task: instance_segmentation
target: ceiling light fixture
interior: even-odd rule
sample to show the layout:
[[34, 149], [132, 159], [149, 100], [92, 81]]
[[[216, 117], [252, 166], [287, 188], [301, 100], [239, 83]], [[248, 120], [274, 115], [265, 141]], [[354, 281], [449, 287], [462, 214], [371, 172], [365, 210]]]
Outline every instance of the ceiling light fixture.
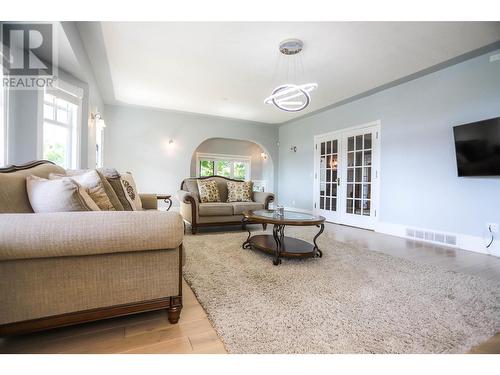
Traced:
[[[318, 87], [318, 83], [295, 84], [288, 83], [280, 85], [273, 90], [271, 95], [263, 101], [267, 104], [273, 104], [281, 110], [288, 112], [297, 112], [306, 108], [310, 104], [311, 98], [309, 93]], [[296, 39], [289, 39], [280, 43], [279, 48], [280, 54], [286, 56], [286, 65], [287, 81], [290, 82], [289, 71], [293, 79], [297, 81], [297, 70], [304, 71], [301, 58], [297, 55], [303, 50], [303, 41]], [[289, 56], [294, 56], [291, 62]]]

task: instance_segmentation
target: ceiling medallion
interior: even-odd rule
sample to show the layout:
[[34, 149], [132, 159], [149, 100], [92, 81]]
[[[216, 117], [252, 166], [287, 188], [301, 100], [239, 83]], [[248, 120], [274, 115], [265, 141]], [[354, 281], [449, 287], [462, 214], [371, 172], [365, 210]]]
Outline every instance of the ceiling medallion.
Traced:
[[[273, 104], [279, 109], [288, 112], [297, 112], [303, 110], [309, 105], [311, 98], [309, 93], [318, 87], [317, 83], [295, 84], [287, 83], [280, 85], [273, 90], [271, 95], [264, 100], [264, 103], [269, 104]], [[303, 50], [303, 41], [296, 39], [288, 39], [280, 43], [279, 48], [281, 54], [288, 57], [297, 55]], [[303, 71], [302, 60], [292, 62], [288, 60], [286, 62], [287, 81], [289, 81], [289, 73], [291, 70], [292, 77], [297, 78], [297, 70]]]

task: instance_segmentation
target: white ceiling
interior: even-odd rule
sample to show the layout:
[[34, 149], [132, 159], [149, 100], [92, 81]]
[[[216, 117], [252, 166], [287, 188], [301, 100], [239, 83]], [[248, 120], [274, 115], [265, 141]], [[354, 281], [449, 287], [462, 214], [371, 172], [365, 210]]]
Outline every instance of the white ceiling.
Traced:
[[[249, 120], [267, 123], [280, 123], [354, 96], [500, 40], [500, 23], [476, 22], [366, 22], [290, 23], [286, 22], [222, 23], [175, 23], [103, 22], [78, 26], [90, 58], [101, 85], [113, 86], [102, 88], [107, 103], [121, 103]], [[283, 112], [262, 102], [275, 86], [284, 82], [284, 72], [276, 67], [279, 58], [284, 63], [285, 56], [279, 56], [278, 43], [286, 38], [298, 38], [304, 41], [304, 51], [300, 54], [306, 72], [299, 83], [317, 82], [319, 86], [312, 94], [311, 105], [304, 111], [292, 114]], [[100, 28], [100, 38], [95, 36]]]

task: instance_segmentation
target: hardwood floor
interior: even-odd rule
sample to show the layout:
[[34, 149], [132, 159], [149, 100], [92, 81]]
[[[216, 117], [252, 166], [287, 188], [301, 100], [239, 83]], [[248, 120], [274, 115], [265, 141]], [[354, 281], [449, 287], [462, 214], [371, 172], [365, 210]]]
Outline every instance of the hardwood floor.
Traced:
[[[151, 312], [64, 328], [17, 337], [0, 339], [0, 353], [168, 353], [177, 354], [226, 353], [223, 343], [219, 338], [194, 294], [185, 282], [183, 287], [184, 305], [179, 323], [175, 325], [170, 324], [164, 311]], [[436, 246], [350, 227], [327, 224], [326, 230], [331, 231], [337, 240], [345, 242], [371, 250], [378, 251], [419, 262], [437, 265], [459, 272], [467, 273], [494, 280], [500, 285], [500, 258], [455, 249]], [[470, 353], [500, 353], [500, 332], [482, 344], [470, 350]], [[217, 231], [216, 227], [206, 231]]]
[[0, 353], [32, 353], [97, 354], [114, 353], [137, 354], [159, 354], [163, 353], [178, 354], [211, 354], [226, 353], [224, 346], [208, 319], [204, 311], [189, 286], [184, 281], [183, 290], [183, 308], [179, 322], [174, 325], [168, 322], [166, 311], [160, 311], [150, 312], [63, 328], [16, 337], [0, 339]]

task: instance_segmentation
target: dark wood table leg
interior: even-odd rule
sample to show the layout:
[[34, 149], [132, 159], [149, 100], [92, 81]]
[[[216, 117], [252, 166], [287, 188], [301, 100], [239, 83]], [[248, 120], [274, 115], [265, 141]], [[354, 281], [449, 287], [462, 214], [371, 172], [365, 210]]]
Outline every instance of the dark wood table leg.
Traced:
[[281, 264], [282, 261], [280, 257], [281, 255], [281, 251], [284, 244], [284, 225], [280, 225], [276, 224], [273, 227], [273, 237], [276, 243], [276, 252], [275, 257], [273, 260], [273, 264], [277, 266], [277, 265]]
[[246, 240], [242, 245], [243, 250], [244, 249], [248, 249], [251, 248], [250, 237], [251, 237], [251, 233], [247, 225], [248, 220], [245, 216], [242, 220], [242, 227], [248, 231], [248, 236]]
[[324, 224], [320, 224], [322, 225], [317, 225], [317, 227], [320, 227], [320, 230], [316, 235], [313, 240], [314, 246], [314, 251], [316, 252], [316, 256], [318, 257], [322, 257], [323, 253], [322, 252], [319, 248], [316, 242], [317, 238], [323, 233], [324, 229]]

